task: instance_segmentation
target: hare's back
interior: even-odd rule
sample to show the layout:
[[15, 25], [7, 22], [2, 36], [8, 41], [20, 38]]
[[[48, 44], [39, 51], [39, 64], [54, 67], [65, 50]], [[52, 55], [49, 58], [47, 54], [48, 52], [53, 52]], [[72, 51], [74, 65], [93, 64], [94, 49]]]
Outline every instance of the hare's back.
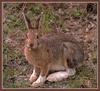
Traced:
[[66, 42], [73, 42], [77, 41], [73, 38], [72, 37], [72, 36], [62, 33], [51, 33], [46, 35], [42, 37], [41, 37], [40, 41], [41, 43], [40, 44], [44, 46], [48, 49], [50, 49], [48, 50], [52, 53], [53, 57], [57, 59], [62, 57], [63, 51], [63, 46], [64, 48], [63, 43]]
[[42, 39], [40, 39], [41, 43], [42, 43], [48, 46], [51, 46], [49, 45], [54, 46], [59, 46], [64, 42], [71, 42], [77, 44], [78, 44], [78, 43], [75, 38], [71, 35], [63, 33], [52, 33], [48, 34], [40, 38]]

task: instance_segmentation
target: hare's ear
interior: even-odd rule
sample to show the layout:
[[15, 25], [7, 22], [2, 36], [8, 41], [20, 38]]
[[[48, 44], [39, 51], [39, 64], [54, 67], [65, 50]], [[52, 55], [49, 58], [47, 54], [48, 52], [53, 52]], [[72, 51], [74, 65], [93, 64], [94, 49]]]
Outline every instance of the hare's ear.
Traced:
[[33, 27], [30, 20], [26, 15], [25, 13], [26, 5], [27, 4], [23, 4], [22, 13], [25, 23], [26, 26], [28, 31], [32, 29], [33, 29]]
[[42, 11], [41, 13], [37, 18], [35, 26], [35, 29], [38, 29], [39, 31], [39, 29], [41, 25], [40, 26], [41, 22], [43, 13]]

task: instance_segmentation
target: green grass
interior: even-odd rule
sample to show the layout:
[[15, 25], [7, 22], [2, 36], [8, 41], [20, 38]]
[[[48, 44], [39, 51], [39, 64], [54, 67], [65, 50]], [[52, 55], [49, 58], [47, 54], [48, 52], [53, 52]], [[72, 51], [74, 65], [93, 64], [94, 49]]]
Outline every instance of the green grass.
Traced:
[[[20, 51], [18, 51], [15, 47], [14, 49], [9, 47], [9, 45], [5, 43], [5, 39], [10, 36], [8, 35], [13, 33], [14, 32], [18, 29], [22, 31], [24, 33], [27, 31], [26, 28], [24, 21], [22, 16], [19, 16], [19, 14], [21, 15], [20, 9], [17, 8], [21, 5], [17, 3], [13, 4], [8, 3], [10, 4], [8, 4], [4, 4], [4, 9], [8, 11], [6, 15], [5, 16], [7, 17], [5, 22], [3, 25], [4, 44], [3, 47], [3, 65], [5, 65], [3, 71], [3, 87], [10, 88], [25, 88], [30, 87], [30, 83], [29, 85], [27, 74], [28, 76], [31, 72], [30, 69], [31, 69], [30, 65], [27, 63], [25, 58]], [[76, 18], [80, 19], [80, 17], [85, 18], [87, 13], [84, 13], [85, 16], [82, 15], [82, 11], [77, 5], [76, 8], [71, 9], [68, 5], [70, 4], [63, 4], [66, 5], [62, 7], [63, 6], [59, 6], [62, 11], [64, 11], [64, 15], [60, 15], [57, 10], [54, 9], [54, 6], [50, 5], [53, 7], [46, 7], [45, 5], [41, 4], [30, 4], [27, 9], [26, 15], [27, 13], [27, 15], [30, 19], [33, 25], [35, 24], [36, 20], [35, 18], [42, 12], [43, 12], [41, 23], [41, 30], [44, 32], [48, 32], [52, 31], [52, 30], [54, 26], [57, 25], [61, 28], [61, 30], [65, 31], [66, 20], [67, 21]], [[65, 80], [61, 82], [53, 83], [47, 82], [49, 83], [45, 83], [45, 87], [50, 88], [50, 86], [56, 88], [63, 88], [61, 87], [68, 88], [80, 88], [84, 87], [91, 88], [96, 88], [97, 86], [96, 75], [92, 67], [90, 69], [87, 65], [83, 65], [85, 66], [80, 67], [77, 71], [76, 75], [72, 76]], [[97, 58], [96, 49], [94, 52], [90, 51], [92, 55], [92, 56], [91, 60], [87, 60], [93, 62], [93, 64], [97, 65]], [[65, 8], [63, 7], [67, 6], [69, 7], [67, 8]], [[20, 38], [23, 36], [17, 36]], [[51, 24], [53, 23], [56, 25], [54, 25]], [[74, 30], [73, 33], [75, 33]], [[75, 21], [77, 22], [76, 19]], [[13, 63], [12, 61], [13, 59]], [[13, 81], [14, 79], [14, 83]], [[77, 32], [78, 34], [78, 31]]]

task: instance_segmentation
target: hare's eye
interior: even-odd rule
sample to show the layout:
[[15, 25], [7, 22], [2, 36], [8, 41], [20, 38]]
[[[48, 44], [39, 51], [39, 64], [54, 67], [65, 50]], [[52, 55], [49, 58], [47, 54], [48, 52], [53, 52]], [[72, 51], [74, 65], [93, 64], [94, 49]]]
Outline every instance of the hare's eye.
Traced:
[[26, 34], [26, 38], [28, 38], [28, 34]]
[[26, 39], [27, 38], [27, 34], [25, 34]]
[[39, 38], [38, 34], [37, 36], [37, 40]]

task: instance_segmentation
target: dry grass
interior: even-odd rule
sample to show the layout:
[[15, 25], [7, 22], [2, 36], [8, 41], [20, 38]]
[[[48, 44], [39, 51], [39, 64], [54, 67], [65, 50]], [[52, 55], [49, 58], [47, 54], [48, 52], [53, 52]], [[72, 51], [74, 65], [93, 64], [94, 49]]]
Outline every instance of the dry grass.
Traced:
[[[73, 76], [63, 81], [54, 83], [48, 82], [47, 82], [41, 87], [46, 88], [96, 88], [97, 86], [97, 14], [91, 13], [93, 12], [88, 13], [86, 10], [86, 5], [85, 3], [81, 4], [73, 4], [69, 3], [63, 4], [57, 4], [53, 3], [55, 4], [28, 4], [27, 8], [26, 13], [30, 19], [31, 19], [33, 24], [35, 24], [36, 17], [42, 12], [43, 12], [43, 16], [41, 22], [41, 30], [44, 32], [49, 32], [55, 29], [55, 28], [59, 28], [62, 31], [66, 33], [73, 34], [75, 37], [79, 42], [84, 44], [85, 58], [84, 65], [78, 69], [76, 75]], [[29, 76], [32, 72], [32, 66], [28, 64], [21, 51], [18, 50], [23, 48], [24, 41], [23, 43], [23, 41], [25, 38], [24, 34], [25, 34], [27, 30], [26, 29], [25, 24], [23, 20], [23, 18], [21, 14], [21, 4], [14, 3], [16, 4], [9, 3], [5, 3], [3, 7], [4, 8], [3, 13], [4, 14], [3, 19], [3, 36], [4, 34], [3, 41], [3, 87], [6, 88], [30, 88], [30, 84], [28, 81]], [[10, 41], [10, 37], [8, 36], [12, 36], [11, 38], [14, 42], [10, 44], [7, 42]], [[19, 30], [20, 31], [16, 34], [14, 34], [15, 33]]]

